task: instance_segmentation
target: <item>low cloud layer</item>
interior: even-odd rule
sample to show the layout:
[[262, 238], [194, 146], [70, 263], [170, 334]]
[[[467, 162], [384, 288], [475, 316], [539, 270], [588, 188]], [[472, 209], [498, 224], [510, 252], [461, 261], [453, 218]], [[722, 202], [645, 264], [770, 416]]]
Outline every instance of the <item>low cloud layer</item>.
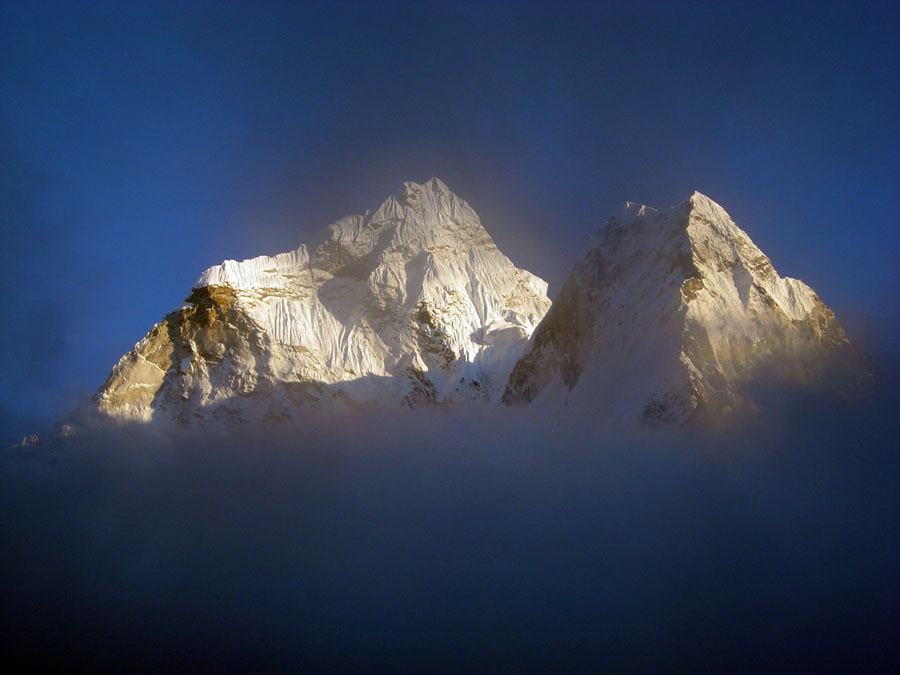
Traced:
[[597, 432], [588, 421], [553, 430], [534, 427], [521, 411], [464, 409], [448, 412], [373, 412], [314, 422], [289, 435], [270, 429], [157, 436], [133, 431], [82, 437], [39, 459], [5, 456], [0, 465], [0, 586], [3, 656], [27, 664], [101, 664], [144, 668], [223, 667], [404, 668], [541, 670], [588, 666], [640, 670], [711, 669], [874, 670], [896, 664], [900, 571], [896, 397], [881, 394], [882, 405], [850, 410], [826, 400], [784, 395], [768, 413], [769, 423], [708, 437], [676, 432], [619, 435]]

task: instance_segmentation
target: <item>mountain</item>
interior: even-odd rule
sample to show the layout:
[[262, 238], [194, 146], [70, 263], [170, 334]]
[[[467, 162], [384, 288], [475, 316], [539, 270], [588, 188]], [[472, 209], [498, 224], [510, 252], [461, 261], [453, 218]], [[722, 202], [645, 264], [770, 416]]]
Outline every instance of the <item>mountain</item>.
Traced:
[[412, 406], [455, 400], [499, 401], [512, 368], [525, 349], [529, 337], [550, 306], [545, 281], [516, 267], [499, 251], [474, 210], [436, 177], [423, 184], [407, 182], [374, 211], [342, 219], [328, 226], [311, 244], [273, 257], [262, 256], [238, 262], [230, 260], [204, 271], [181, 307], [166, 315], [115, 367], [92, 401], [96, 412], [121, 421], [166, 421], [182, 423], [227, 420], [290, 419], [302, 408], [393, 401]]
[[825, 385], [838, 369], [852, 382], [867, 372], [867, 361], [814, 291], [799, 280], [778, 276], [770, 261], [719, 205], [698, 192], [682, 204], [663, 210], [625, 202], [591, 240], [535, 333], [528, 351], [516, 364], [502, 400], [509, 405], [529, 404], [531, 409], [555, 416], [586, 415], [609, 422], [678, 424], [705, 419], [720, 420], [734, 412], [758, 409], [753, 386], [762, 379], [800, 387]]
[[719, 205], [700, 193], [665, 211], [625, 202], [591, 240], [550, 308], [545, 281], [516, 267], [500, 252], [471, 207], [435, 178], [423, 184], [406, 183], [374, 211], [341, 219], [292, 252], [218, 264], [202, 273], [182, 306], [165, 316], [115, 367], [92, 401], [92, 413], [125, 422], [217, 423], [221, 421], [291, 420], [304, 410], [389, 402], [412, 407], [464, 400], [527, 406], [537, 416], [587, 415], [599, 422], [677, 424], [722, 419], [759, 408], [762, 382], [804, 387], [839, 387], [845, 394], [862, 385], [871, 365], [844, 332], [833, 313], [805, 283], [778, 275], [769, 260]]

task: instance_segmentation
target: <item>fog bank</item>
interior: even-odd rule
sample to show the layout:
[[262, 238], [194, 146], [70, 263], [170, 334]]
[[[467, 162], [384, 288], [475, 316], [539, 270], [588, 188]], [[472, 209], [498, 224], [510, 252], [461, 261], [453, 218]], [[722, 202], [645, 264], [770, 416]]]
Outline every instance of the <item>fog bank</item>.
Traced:
[[0, 465], [0, 586], [3, 656], [25, 665], [102, 665], [132, 668], [379, 669], [393, 668], [539, 670], [598, 667], [631, 670], [889, 669], [898, 663], [900, 545], [896, 402], [885, 393], [882, 405], [852, 410], [824, 400], [788, 395], [774, 401], [766, 423], [711, 436], [685, 432], [600, 433], [587, 421], [556, 429], [538, 428], [520, 410], [366, 411], [349, 418], [313, 420], [297, 432], [252, 428], [238, 432], [159, 434], [131, 430], [84, 435], [37, 459], [5, 454]]

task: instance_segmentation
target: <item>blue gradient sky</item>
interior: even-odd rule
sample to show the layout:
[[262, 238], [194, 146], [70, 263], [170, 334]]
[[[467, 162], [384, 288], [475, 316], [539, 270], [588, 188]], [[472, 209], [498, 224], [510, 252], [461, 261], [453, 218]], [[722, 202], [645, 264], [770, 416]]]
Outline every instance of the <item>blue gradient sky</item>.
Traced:
[[341, 216], [374, 207], [403, 181], [438, 176], [472, 204], [504, 253], [550, 282], [553, 296], [587, 239], [623, 199], [667, 207], [698, 189], [722, 204], [771, 258], [778, 271], [811, 284], [854, 336], [876, 355], [890, 355], [898, 333], [900, 223], [900, 7], [895, 3], [637, 3], [552, 5], [489, 3], [341, 4], [49, 3], [0, 2], [0, 203], [3, 329], [0, 333], [0, 429], [13, 439], [99, 387], [111, 367], [164, 313], [179, 305], [201, 270], [223, 260], [293, 249], [316, 229]]

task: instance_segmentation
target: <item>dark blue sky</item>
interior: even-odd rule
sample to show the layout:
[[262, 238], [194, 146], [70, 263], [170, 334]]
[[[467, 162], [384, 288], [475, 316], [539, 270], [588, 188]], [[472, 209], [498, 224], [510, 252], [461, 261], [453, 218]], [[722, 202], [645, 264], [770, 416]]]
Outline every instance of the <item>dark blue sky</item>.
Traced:
[[438, 176], [472, 204], [504, 253], [550, 282], [552, 296], [588, 238], [622, 199], [667, 207], [698, 189], [722, 204], [771, 258], [779, 272], [810, 283], [855, 337], [876, 354], [889, 354], [898, 334], [900, 223], [900, 7], [895, 3], [640, 3], [592, 4], [448, 3], [352, 4], [48, 3], [0, 2], [0, 196], [3, 330], [0, 334], [0, 429], [13, 438], [99, 387], [114, 362], [184, 297], [201, 270], [219, 261], [293, 249], [319, 227], [341, 216], [374, 207], [403, 181]]

